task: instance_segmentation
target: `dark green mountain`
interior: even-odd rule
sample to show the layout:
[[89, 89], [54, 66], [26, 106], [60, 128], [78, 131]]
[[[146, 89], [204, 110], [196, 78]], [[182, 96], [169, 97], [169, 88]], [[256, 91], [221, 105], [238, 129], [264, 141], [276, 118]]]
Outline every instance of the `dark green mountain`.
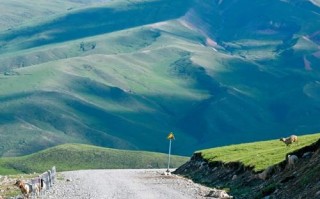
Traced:
[[110, 1], [106, 0], [78, 1], [39, 1], [35, 6], [32, 0], [0, 2], [3, 8], [0, 20], [0, 156], [14, 156], [28, 154], [62, 143], [82, 143], [115, 148], [166, 152], [168, 143], [165, 136], [172, 131], [177, 135], [173, 145], [173, 153], [190, 155], [194, 150], [222, 145], [282, 137], [291, 134], [305, 134], [319, 132], [320, 94], [319, 66], [320, 20], [320, 2], [316, 0], [303, 1], [299, 0], [158, 0]]

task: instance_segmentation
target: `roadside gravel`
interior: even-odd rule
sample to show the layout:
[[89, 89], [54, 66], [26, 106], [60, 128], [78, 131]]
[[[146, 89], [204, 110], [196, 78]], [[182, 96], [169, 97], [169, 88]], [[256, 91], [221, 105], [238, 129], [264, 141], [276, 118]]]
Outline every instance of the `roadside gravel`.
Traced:
[[58, 178], [51, 190], [47, 193], [45, 198], [54, 199], [134, 199], [197, 199], [220, 198], [224, 192], [199, 185], [194, 183], [190, 180], [174, 175], [165, 176], [163, 174], [165, 170], [82, 170], [80, 171], [72, 171], [59, 173]]

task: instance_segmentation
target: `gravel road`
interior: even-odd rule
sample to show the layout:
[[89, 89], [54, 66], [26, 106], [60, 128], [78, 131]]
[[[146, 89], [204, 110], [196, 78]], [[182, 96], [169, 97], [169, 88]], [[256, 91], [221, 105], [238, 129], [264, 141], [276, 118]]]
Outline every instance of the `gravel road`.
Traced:
[[59, 173], [58, 178], [52, 189], [46, 193], [45, 198], [54, 199], [194, 199], [223, 198], [224, 191], [220, 191], [215, 189], [211, 189], [194, 183], [190, 180], [174, 175], [163, 175], [165, 169], [161, 170], [86, 170], [65, 172]]

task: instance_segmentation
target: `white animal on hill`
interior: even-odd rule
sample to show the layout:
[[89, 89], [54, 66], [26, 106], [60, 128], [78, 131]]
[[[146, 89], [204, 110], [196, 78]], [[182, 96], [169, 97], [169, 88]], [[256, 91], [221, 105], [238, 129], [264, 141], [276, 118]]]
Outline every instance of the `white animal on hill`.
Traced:
[[292, 135], [286, 138], [282, 138], [279, 140], [283, 142], [287, 145], [285, 146], [288, 146], [293, 143], [296, 142], [298, 142], [298, 137], [296, 135]]
[[295, 155], [288, 155], [287, 158], [287, 162], [288, 164], [287, 165], [289, 169], [294, 168], [295, 163], [298, 161], [298, 157]]

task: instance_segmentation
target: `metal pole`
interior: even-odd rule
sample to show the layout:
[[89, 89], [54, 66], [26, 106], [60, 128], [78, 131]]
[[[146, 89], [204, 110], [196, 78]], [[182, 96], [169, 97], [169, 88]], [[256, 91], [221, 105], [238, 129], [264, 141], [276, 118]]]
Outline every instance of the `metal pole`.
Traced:
[[170, 166], [170, 162], [171, 148], [171, 144], [172, 140], [170, 138], [169, 143], [169, 150], [168, 159], [168, 163], [167, 172], [170, 172], [169, 168]]

